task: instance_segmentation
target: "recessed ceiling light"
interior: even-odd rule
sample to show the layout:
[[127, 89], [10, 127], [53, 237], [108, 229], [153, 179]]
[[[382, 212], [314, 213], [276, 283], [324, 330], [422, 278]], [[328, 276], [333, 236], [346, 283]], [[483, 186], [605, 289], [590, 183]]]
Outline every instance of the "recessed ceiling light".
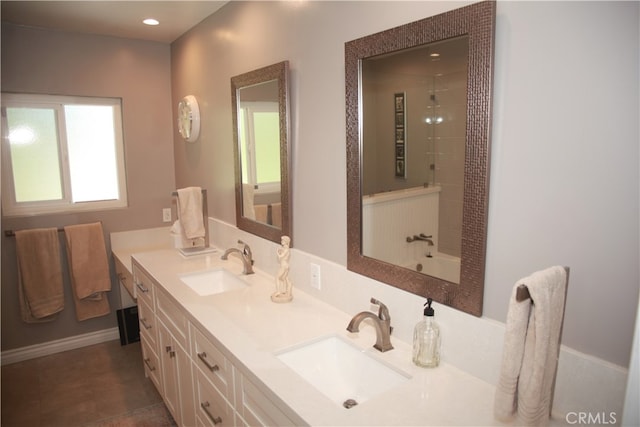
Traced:
[[439, 57], [440, 55], [439, 53], [433, 52], [435, 53], [431, 53], [430, 56], [433, 57]]
[[159, 21], [155, 19], [151, 18], [147, 18], [143, 20], [143, 22], [144, 24], [152, 26], [159, 25]]

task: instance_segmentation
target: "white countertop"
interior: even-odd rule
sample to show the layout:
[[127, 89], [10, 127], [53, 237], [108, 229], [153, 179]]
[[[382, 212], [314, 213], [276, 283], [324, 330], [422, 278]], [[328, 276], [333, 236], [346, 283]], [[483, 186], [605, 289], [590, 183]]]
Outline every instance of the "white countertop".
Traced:
[[[291, 410], [303, 421], [311, 425], [376, 425], [397, 426], [401, 425], [472, 426], [501, 425], [493, 417], [494, 386], [445, 363], [434, 369], [419, 368], [411, 363], [411, 345], [391, 337], [394, 350], [382, 353], [371, 347], [375, 341], [375, 330], [370, 324], [362, 323], [359, 333], [348, 333], [346, 327], [354, 313], [347, 314], [296, 289], [294, 284], [292, 303], [276, 304], [269, 299], [275, 288], [274, 279], [258, 271], [255, 275], [241, 276], [242, 266], [235, 256], [223, 262], [218, 253], [185, 258], [172, 249], [141, 253], [133, 253], [133, 257], [150, 276], [183, 307], [189, 319], [211, 339], [222, 346], [222, 350], [235, 366], [241, 368], [260, 389], [276, 402], [285, 402], [288, 407], [282, 409], [295, 420]], [[339, 335], [372, 353], [375, 357], [410, 375], [411, 379], [402, 385], [374, 397], [350, 409], [337, 405], [287, 367], [274, 354], [290, 346], [328, 335]], [[209, 296], [200, 296], [180, 281], [179, 274], [222, 267], [244, 279], [248, 285], [245, 289]]]

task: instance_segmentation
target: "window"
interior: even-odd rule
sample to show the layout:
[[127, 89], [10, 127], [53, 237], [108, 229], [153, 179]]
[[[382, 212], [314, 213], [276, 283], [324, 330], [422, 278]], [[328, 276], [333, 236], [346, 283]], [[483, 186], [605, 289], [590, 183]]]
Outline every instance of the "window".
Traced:
[[126, 181], [124, 163], [121, 109], [121, 99], [50, 96], [45, 95], [2, 94], [2, 193], [3, 215], [12, 216], [107, 209], [126, 206]]
[[280, 135], [278, 102], [243, 102], [239, 116], [239, 123], [242, 169], [242, 182], [252, 184], [258, 192], [280, 191]]

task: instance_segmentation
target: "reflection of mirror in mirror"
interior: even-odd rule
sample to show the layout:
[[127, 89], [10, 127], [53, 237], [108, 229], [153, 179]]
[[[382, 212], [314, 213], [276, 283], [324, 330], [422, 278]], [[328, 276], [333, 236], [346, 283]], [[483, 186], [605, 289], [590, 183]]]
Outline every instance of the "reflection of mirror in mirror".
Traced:
[[281, 188], [279, 118], [278, 95], [278, 80], [271, 81], [241, 88], [238, 92], [239, 101], [238, 108], [238, 130], [242, 176], [243, 210], [243, 215], [258, 222], [270, 225], [282, 229], [280, 186]]
[[[362, 96], [362, 181], [363, 203], [362, 211], [363, 255], [408, 268], [455, 283], [460, 282], [460, 271], [466, 115], [468, 37], [464, 36], [422, 46], [364, 59], [361, 68]], [[403, 160], [403, 173], [398, 177], [396, 161]]]
[[489, 147], [491, 120], [491, 97], [496, 1], [479, 2], [345, 43], [345, 60], [347, 165], [347, 268], [357, 273], [478, 316], [482, 314], [488, 205]]
[[292, 236], [289, 171], [289, 159], [288, 62], [284, 61], [236, 76], [231, 78], [235, 173], [236, 211], [236, 223], [238, 228], [266, 239], [279, 243], [282, 235]]

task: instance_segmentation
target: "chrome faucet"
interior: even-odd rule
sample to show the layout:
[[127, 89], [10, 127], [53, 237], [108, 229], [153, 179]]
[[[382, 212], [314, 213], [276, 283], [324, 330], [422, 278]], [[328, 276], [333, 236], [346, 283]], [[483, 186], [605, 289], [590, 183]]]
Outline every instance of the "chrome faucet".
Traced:
[[415, 235], [412, 237], [407, 237], [406, 240], [409, 243], [416, 241], [423, 241], [427, 242], [428, 246], [434, 246], [433, 240], [432, 239], [432, 235], [428, 235], [428, 236], [423, 233], [418, 234], [420, 235]]
[[379, 306], [379, 311], [377, 317], [373, 312], [364, 311], [357, 314], [352, 318], [346, 329], [350, 332], [359, 332], [359, 324], [366, 318], [372, 319], [376, 332], [376, 342], [373, 347], [382, 352], [394, 349], [389, 338], [393, 329], [390, 324], [390, 316], [387, 307], [381, 302], [372, 297], [370, 302]]
[[231, 248], [227, 249], [221, 257], [222, 260], [227, 260], [229, 255], [234, 253], [238, 255], [242, 261], [243, 265], [243, 275], [254, 274], [253, 267], [254, 260], [252, 258], [252, 253], [249, 245], [242, 241], [243, 240], [238, 240], [238, 243], [242, 245], [242, 249], [235, 248]]

